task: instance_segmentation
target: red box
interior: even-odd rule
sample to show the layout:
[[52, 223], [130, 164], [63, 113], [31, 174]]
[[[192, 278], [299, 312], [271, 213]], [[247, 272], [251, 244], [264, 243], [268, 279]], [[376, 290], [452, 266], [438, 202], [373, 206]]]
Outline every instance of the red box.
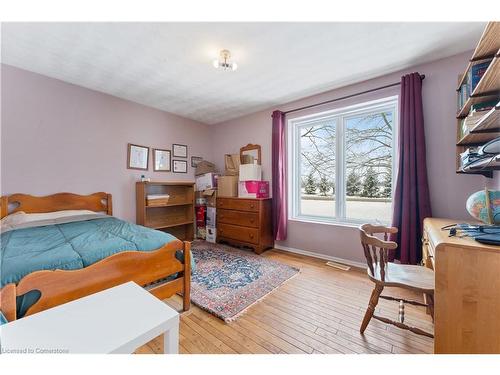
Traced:
[[269, 198], [270, 193], [269, 192], [269, 181], [261, 181], [251, 180], [249, 181], [240, 181], [238, 187], [238, 197], [243, 198]]

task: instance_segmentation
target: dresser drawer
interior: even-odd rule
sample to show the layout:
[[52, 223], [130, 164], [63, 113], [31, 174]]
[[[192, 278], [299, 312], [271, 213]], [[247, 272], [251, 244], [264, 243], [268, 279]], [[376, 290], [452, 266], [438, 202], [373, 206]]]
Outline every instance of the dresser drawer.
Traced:
[[259, 244], [259, 233], [258, 229], [222, 223], [218, 225], [217, 232], [217, 236], [220, 237], [237, 240], [254, 244]]
[[222, 209], [229, 209], [242, 211], [259, 212], [259, 201], [255, 200], [247, 199], [243, 199], [221, 198], [217, 198], [217, 208]]
[[218, 223], [225, 223], [240, 226], [252, 227], [257, 228], [259, 227], [259, 221], [258, 214], [253, 212], [244, 212], [232, 210], [222, 209], [217, 209], [217, 219]]

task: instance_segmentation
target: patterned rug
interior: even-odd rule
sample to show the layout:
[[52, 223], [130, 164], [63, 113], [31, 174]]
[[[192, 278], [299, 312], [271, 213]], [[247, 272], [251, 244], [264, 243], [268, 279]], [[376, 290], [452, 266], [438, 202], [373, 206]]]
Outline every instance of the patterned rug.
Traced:
[[243, 250], [218, 244], [214, 244], [203, 241], [193, 241], [191, 249], [196, 265], [196, 271], [192, 274], [191, 293], [191, 299], [194, 304], [227, 322], [235, 319], [250, 306], [277, 288], [284, 282], [297, 274], [300, 270], [255, 254], [249, 250]]

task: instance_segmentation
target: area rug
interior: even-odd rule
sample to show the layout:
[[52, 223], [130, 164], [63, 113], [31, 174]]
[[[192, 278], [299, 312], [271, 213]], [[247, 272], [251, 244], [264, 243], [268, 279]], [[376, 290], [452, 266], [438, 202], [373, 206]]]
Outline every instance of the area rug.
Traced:
[[223, 245], [210, 243], [203, 241], [193, 241], [191, 249], [196, 265], [196, 271], [192, 274], [191, 285], [191, 301], [199, 307], [228, 322], [234, 320], [249, 307], [277, 288], [284, 282], [297, 274], [299, 269], [271, 260], [247, 250], [243, 250]]

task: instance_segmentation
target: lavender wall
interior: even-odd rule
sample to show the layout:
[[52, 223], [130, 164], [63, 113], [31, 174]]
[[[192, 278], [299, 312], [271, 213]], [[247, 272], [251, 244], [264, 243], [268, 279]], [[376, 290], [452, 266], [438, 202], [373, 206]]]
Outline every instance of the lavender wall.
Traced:
[[[116, 216], [131, 221], [135, 221], [135, 182], [145, 172], [126, 169], [127, 142], [153, 147], [171, 149], [171, 143], [188, 144], [188, 157], [192, 155], [212, 159], [212, 148], [209, 142], [210, 129], [207, 125], [111, 96], [2, 64], [2, 88], [1, 191], [2, 195], [17, 192], [41, 195], [64, 191], [85, 194], [98, 191], [105, 191], [113, 194], [114, 212]], [[152, 172], [152, 159], [150, 155], [150, 170], [144, 174], [156, 180], [194, 180], [193, 169], [189, 165], [188, 174]]]
[[[491, 188], [498, 177], [498, 172], [492, 181], [479, 176], [455, 174], [456, 108], [455, 89], [458, 75], [464, 70], [471, 52], [458, 55], [419, 66], [406, 70], [328, 92], [247, 116], [214, 125], [213, 146], [217, 165], [222, 169], [224, 153], [237, 153], [240, 147], [248, 143], [260, 144], [262, 148], [264, 179], [271, 180], [271, 114], [274, 109], [286, 110], [335, 98], [396, 82], [406, 73], [416, 71], [427, 76], [423, 84], [423, 98], [427, 147], [427, 158], [433, 216], [461, 219], [467, 219], [468, 215], [464, 207], [466, 199], [472, 192], [482, 189], [487, 183]], [[288, 240], [277, 243], [278, 246], [293, 248], [354, 261], [364, 262], [364, 258], [360, 249], [358, 233], [353, 226], [310, 223], [289, 221]], [[325, 106], [313, 111], [334, 109], [365, 101], [373, 100], [398, 94], [399, 88], [395, 87]], [[313, 112], [304, 111], [293, 115], [300, 116]]]
[[[1, 66], [2, 109], [1, 144], [1, 194], [23, 192], [40, 195], [63, 191], [70, 191], [84, 194], [96, 191], [107, 191], [113, 194], [115, 215], [128, 220], [135, 221], [135, 192], [134, 183], [142, 173], [126, 169], [126, 146], [128, 142], [169, 149], [172, 143], [188, 144], [189, 154], [215, 160], [222, 170], [224, 153], [236, 153], [243, 144], [256, 143], [262, 145], [264, 179], [271, 180], [271, 112], [275, 109], [285, 110], [341, 96], [398, 81], [405, 72], [417, 71], [427, 75], [423, 85], [424, 107], [430, 188], [434, 216], [467, 219], [464, 203], [469, 194], [487, 186], [499, 188], [498, 173], [492, 181], [479, 176], [459, 175], [455, 173], [455, 89], [457, 78], [464, 68], [471, 53], [465, 53], [332, 91], [226, 122], [210, 126], [114, 97], [5, 65]], [[277, 245], [355, 261], [363, 261], [357, 231], [349, 225], [332, 225], [289, 221], [289, 238]], [[399, 90], [395, 87], [321, 108], [327, 110], [397, 94]], [[151, 167], [147, 175], [158, 180], [193, 179], [192, 167], [187, 175], [168, 173], [153, 173]]]

